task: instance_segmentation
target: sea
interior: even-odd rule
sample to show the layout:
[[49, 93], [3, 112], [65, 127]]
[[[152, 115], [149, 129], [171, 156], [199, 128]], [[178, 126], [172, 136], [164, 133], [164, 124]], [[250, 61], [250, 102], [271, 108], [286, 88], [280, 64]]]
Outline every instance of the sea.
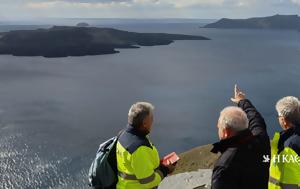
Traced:
[[[216, 126], [220, 111], [225, 107], [235, 105], [229, 100], [233, 95], [233, 87], [237, 83], [265, 119], [270, 137], [277, 131], [281, 131], [274, 106], [279, 98], [289, 95], [300, 97], [300, 32], [289, 30], [214, 29], [202, 28], [208, 20], [142, 21], [132, 20], [128, 22], [118, 20], [112, 23], [106, 20], [103, 22], [93, 22], [94, 27], [107, 27], [136, 32], [169, 33], [205, 36], [211, 39], [202, 41], [176, 41], [169, 45], [146, 47], [135, 49], [120, 49], [118, 54], [60, 58], [26, 57], [17, 57], [9, 55], [0, 55], [0, 189], [88, 189], [88, 170], [100, 143], [114, 136], [126, 126], [128, 110], [132, 104], [138, 101], [151, 102], [155, 107], [153, 128], [150, 137], [162, 156], [174, 151], [181, 153], [198, 146], [219, 141]], [[50, 28], [52, 24], [42, 25], [21, 25], [0, 25], [0, 32], [18, 29]]]

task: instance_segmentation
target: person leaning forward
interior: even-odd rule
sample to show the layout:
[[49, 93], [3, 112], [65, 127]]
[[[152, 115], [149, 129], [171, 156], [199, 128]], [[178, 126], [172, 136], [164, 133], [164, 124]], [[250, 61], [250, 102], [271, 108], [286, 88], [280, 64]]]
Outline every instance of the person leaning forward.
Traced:
[[267, 133], [265, 121], [261, 115], [252, 104], [249, 100], [245, 98], [245, 94], [241, 91], [235, 85], [234, 96], [231, 100], [239, 106], [237, 107], [226, 107], [221, 113], [217, 124], [220, 141], [214, 144], [211, 152], [216, 153], [220, 152], [222, 154], [215, 163], [212, 178], [212, 189], [268, 189], [269, 167], [269, 162], [263, 162], [263, 157], [270, 156], [270, 141]]
[[137, 102], [131, 106], [128, 115], [128, 124], [123, 132], [120, 136], [117, 145], [116, 150], [118, 174], [118, 182], [116, 188], [119, 189], [146, 189], [157, 188], [161, 181], [170, 173], [174, 171], [175, 167], [174, 165], [164, 166], [160, 164], [160, 160], [158, 152], [156, 148], [150, 140], [148, 135], [151, 130], [153, 122], [153, 111], [154, 107], [150, 103], [144, 102]]

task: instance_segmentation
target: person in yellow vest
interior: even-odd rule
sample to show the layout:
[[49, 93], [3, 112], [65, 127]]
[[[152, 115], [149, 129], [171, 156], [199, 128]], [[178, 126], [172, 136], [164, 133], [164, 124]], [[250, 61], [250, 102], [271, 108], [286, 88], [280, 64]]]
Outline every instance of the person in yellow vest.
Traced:
[[151, 130], [153, 122], [153, 112], [154, 108], [152, 104], [145, 102], [137, 102], [131, 106], [128, 115], [128, 124], [122, 134], [121, 134], [117, 143], [116, 152], [117, 160], [118, 178], [117, 189], [146, 189], [157, 188], [163, 179], [165, 177], [169, 174], [174, 171], [175, 165], [164, 166], [160, 164], [160, 160], [158, 151], [149, 138], [149, 134]]
[[271, 143], [271, 155], [269, 185], [269, 189], [300, 189], [300, 105], [299, 100], [295, 97], [289, 96], [283, 98], [278, 101], [276, 105], [276, 109], [278, 113], [278, 120], [283, 130], [282, 132], [276, 133]]

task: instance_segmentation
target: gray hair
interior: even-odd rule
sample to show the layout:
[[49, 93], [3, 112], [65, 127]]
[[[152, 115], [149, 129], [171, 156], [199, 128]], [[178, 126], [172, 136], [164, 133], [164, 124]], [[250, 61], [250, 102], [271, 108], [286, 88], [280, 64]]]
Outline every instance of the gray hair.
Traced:
[[282, 116], [292, 123], [293, 124], [299, 124], [300, 122], [300, 106], [298, 98], [292, 96], [288, 96], [279, 100], [276, 104], [276, 109], [278, 113], [278, 116]]
[[241, 131], [248, 128], [249, 121], [245, 112], [240, 108], [232, 106], [224, 108], [220, 113], [220, 116], [218, 122], [219, 127], [225, 128], [229, 128], [236, 132]]
[[129, 110], [128, 117], [128, 123], [133, 126], [135, 127], [139, 127], [142, 123], [143, 124], [144, 119], [152, 113], [154, 109], [154, 107], [151, 103], [145, 102], [135, 102], [137, 103], [133, 104]]

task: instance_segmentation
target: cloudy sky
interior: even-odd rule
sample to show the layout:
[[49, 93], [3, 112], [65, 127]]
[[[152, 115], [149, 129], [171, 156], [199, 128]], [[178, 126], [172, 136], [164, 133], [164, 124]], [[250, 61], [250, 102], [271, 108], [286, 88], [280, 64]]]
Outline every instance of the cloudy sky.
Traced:
[[203, 19], [210, 18], [217, 19], [222, 17], [237, 18], [241, 18], [279, 14], [300, 14], [300, 0], [0, 0], [0, 20], [17, 20], [24, 19], [57, 17], [70, 18], [123, 18], [199, 18]]

